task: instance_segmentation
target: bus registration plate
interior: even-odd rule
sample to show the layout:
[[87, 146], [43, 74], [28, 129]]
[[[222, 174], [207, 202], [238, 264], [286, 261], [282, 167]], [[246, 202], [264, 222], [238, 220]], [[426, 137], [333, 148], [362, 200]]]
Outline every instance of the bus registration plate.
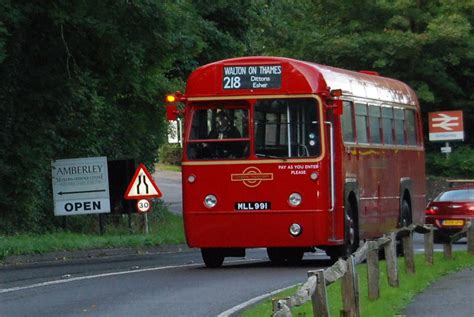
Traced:
[[236, 202], [234, 208], [235, 210], [240, 211], [248, 211], [267, 210], [271, 210], [271, 202]]

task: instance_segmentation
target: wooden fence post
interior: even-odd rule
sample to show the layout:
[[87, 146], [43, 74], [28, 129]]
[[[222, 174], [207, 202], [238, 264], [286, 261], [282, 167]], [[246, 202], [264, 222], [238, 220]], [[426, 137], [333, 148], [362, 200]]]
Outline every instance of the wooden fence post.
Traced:
[[272, 315], [276, 313], [277, 312], [279, 308], [278, 305], [278, 300], [280, 299], [276, 298], [272, 298], [272, 310], [273, 314]]
[[470, 221], [470, 226], [467, 232], [467, 236], [468, 252], [469, 254], [474, 256], [474, 221]]
[[329, 317], [329, 307], [327, 299], [326, 284], [324, 274], [324, 270], [318, 270], [314, 271], [308, 271], [308, 277], [315, 275], [317, 279], [315, 292], [311, 296], [313, 311], [313, 315], [316, 317]]
[[429, 228], [429, 232], [424, 234], [424, 239], [425, 259], [426, 263], [432, 266], [434, 262], [433, 258], [434, 246], [434, 230], [432, 225], [424, 225]]
[[378, 250], [378, 246], [376, 241], [369, 241], [368, 244], [367, 265], [368, 279], [368, 296], [370, 300], [374, 300], [378, 299], [380, 295], [379, 292], [379, 265]]
[[447, 259], [451, 259], [453, 258], [452, 253], [452, 244], [450, 241], [448, 242], [443, 243], [443, 248], [444, 258]]
[[385, 258], [386, 260], [387, 272], [388, 284], [392, 287], [399, 287], [398, 266], [396, 251], [396, 233], [392, 232], [389, 236], [390, 240], [384, 247]]
[[285, 301], [289, 300], [289, 297], [284, 297], [284, 298], [277, 299], [279, 298], [272, 298], [272, 316], [283, 317], [281, 316], [288, 317], [286, 316], [291, 317], [291, 312], [288, 307], [284, 305], [280, 306], [279, 300], [280, 302], [281, 300]]
[[403, 245], [404, 259], [405, 257], [406, 272], [409, 273], [413, 274], [416, 272], [414, 258], [413, 236], [413, 231], [410, 231], [408, 235], [403, 237], [402, 239]]
[[345, 275], [343, 276], [341, 286], [341, 290], [343, 301], [343, 310], [341, 313], [342, 316], [347, 317], [360, 317], [359, 300], [359, 289], [358, 276], [355, 265], [353, 256], [350, 256], [347, 260], [348, 269]]

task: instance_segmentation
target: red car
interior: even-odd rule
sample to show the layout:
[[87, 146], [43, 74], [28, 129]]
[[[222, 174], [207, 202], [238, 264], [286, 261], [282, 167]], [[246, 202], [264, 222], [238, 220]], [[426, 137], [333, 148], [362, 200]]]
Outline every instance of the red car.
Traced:
[[449, 236], [461, 230], [467, 221], [474, 219], [474, 183], [472, 184], [452, 188], [441, 193], [432, 201], [428, 205], [425, 212], [426, 216], [426, 224], [433, 224], [436, 229], [434, 233], [434, 243], [441, 243], [446, 241]]

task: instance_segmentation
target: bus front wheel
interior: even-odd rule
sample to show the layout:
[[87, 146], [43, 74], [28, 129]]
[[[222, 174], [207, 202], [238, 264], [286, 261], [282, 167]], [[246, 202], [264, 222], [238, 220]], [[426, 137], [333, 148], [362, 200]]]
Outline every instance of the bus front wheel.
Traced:
[[332, 261], [336, 261], [340, 257], [346, 258], [359, 248], [359, 230], [358, 223], [357, 210], [352, 203], [348, 203], [348, 207], [345, 213], [344, 233], [345, 237], [345, 244], [340, 246], [328, 247], [326, 250], [326, 254], [330, 257]]
[[222, 251], [218, 249], [206, 248], [205, 249], [201, 249], [201, 252], [202, 258], [207, 268], [216, 268], [221, 267], [224, 261], [224, 256]]

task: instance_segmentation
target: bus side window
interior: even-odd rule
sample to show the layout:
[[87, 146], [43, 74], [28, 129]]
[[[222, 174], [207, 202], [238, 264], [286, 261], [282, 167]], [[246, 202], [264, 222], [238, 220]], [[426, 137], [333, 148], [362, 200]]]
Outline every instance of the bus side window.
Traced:
[[353, 118], [353, 106], [352, 102], [347, 101], [343, 101], [343, 111], [342, 120], [343, 136], [343, 140], [346, 142], [355, 142], [355, 133]]
[[381, 116], [382, 114], [382, 120], [383, 136], [384, 144], [390, 144], [388, 145], [394, 144], [393, 131], [393, 111], [392, 107], [382, 107], [382, 111]]
[[394, 108], [394, 120], [395, 134], [396, 144], [400, 145], [404, 145], [405, 143], [404, 120], [405, 122], [404, 109]]
[[415, 114], [414, 110], [405, 109], [406, 115], [406, 121], [407, 127], [406, 127], [408, 142], [409, 145], [417, 145], [416, 124], [415, 118]]
[[355, 105], [355, 120], [357, 135], [357, 141], [360, 145], [360, 143], [367, 144], [368, 142], [367, 123], [368, 125], [367, 118], [367, 104], [357, 103]]
[[376, 144], [381, 144], [382, 142], [381, 132], [380, 121], [380, 116], [381, 110], [379, 106], [371, 105], [369, 105], [368, 108], [369, 120], [369, 124], [371, 143]]

